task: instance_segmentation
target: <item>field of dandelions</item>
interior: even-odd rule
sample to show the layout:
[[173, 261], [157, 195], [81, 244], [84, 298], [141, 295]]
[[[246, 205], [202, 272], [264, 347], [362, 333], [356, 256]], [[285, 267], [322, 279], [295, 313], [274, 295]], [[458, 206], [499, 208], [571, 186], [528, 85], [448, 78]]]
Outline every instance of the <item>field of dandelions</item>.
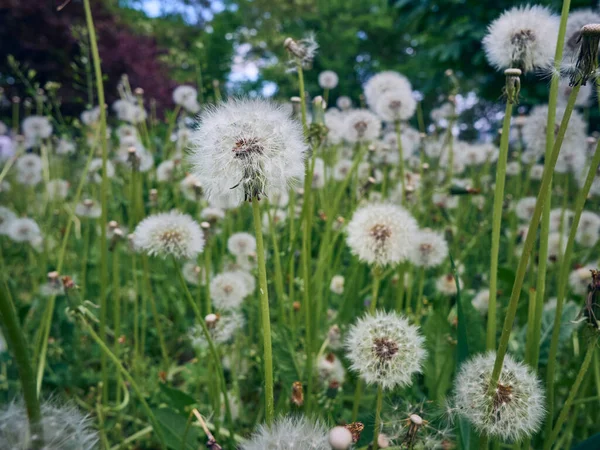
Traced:
[[[339, 81], [336, 73], [310, 71], [318, 46], [313, 37], [284, 39], [293, 76], [299, 83], [298, 96], [291, 99], [228, 98], [215, 83], [212, 104], [200, 102], [195, 86], [178, 86], [172, 94], [177, 108], [158, 121], [143, 94], [123, 77], [119, 89], [121, 99], [105, 108], [91, 107], [74, 120], [63, 120], [51, 86], [33, 86], [0, 114], [0, 256], [2, 282], [0, 288], [0, 449], [34, 450], [145, 449], [335, 450], [354, 449], [600, 449], [599, 271], [600, 229], [600, 143], [588, 128], [587, 116], [598, 104], [596, 93], [600, 15], [590, 9], [569, 13], [568, 2], [560, 17], [540, 6], [514, 7], [491, 23], [483, 44], [491, 70], [503, 71], [507, 82], [497, 90], [502, 129], [478, 143], [457, 139], [459, 81], [448, 69], [448, 93], [435, 110], [423, 111], [408, 78], [387, 70], [370, 76], [359, 99], [336, 92], [336, 105], [327, 104]], [[519, 92], [523, 83], [548, 86], [548, 104], [520, 109]], [[105, 105], [101, 70], [88, 0], [84, 1], [99, 105]], [[318, 77], [321, 92], [304, 92], [304, 78]]]

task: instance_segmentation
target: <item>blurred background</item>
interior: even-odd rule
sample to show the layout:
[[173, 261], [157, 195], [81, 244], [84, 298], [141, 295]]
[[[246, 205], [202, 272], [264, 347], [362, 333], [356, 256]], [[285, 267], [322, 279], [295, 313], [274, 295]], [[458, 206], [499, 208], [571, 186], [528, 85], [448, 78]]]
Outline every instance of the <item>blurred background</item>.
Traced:
[[[312, 69], [307, 72], [307, 91], [314, 96], [321, 92], [317, 82], [318, 73], [327, 68], [338, 73], [341, 82], [330, 95], [331, 105], [338, 95], [349, 95], [357, 104], [363, 82], [379, 70], [397, 70], [411, 79], [416, 96], [422, 98], [425, 115], [451, 90], [445, 71], [452, 68], [460, 83], [460, 109], [465, 117], [494, 117], [504, 79], [485, 62], [480, 42], [488, 24], [506, 9], [523, 2], [500, 0], [115, 0], [94, 0], [93, 7], [109, 104], [119, 96], [116, 87], [122, 74], [127, 74], [132, 88], [143, 87], [146, 98], [154, 99], [158, 113], [172, 106], [171, 91], [178, 84], [202, 85], [205, 102], [213, 100], [213, 80], [218, 80], [225, 95], [248, 94], [285, 99], [297, 94], [296, 78], [288, 73], [287, 56], [282, 44], [287, 36], [298, 39], [313, 31], [320, 48]], [[58, 83], [62, 114], [76, 114], [96, 102], [89, 80], [92, 75], [81, 0], [72, 0], [58, 12], [64, 0], [0, 0], [0, 86], [4, 89], [5, 99], [13, 95], [26, 96], [28, 81], [43, 88], [46, 82]], [[532, 75], [523, 79], [522, 106], [546, 101], [548, 81]], [[570, 8], [597, 7], [595, 2], [573, 0]], [[549, 6], [559, 13], [562, 1], [539, 1]], [[486, 131], [487, 123], [478, 123], [472, 132]], [[465, 124], [477, 122], [464, 117]]]

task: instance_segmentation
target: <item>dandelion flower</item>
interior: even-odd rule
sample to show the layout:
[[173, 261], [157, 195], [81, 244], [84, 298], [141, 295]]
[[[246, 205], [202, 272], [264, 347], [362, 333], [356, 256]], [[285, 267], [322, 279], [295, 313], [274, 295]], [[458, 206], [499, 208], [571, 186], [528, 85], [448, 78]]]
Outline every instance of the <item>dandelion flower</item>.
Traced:
[[167, 213], [161, 213], [149, 216], [139, 223], [134, 232], [133, 243], [135, 248], [140, 250], [151, 256], [156, 256], [164, 258], [171, 256], [177, 259], [194, 259], [204, 249], [204, 235], [199, 225], [189, 215], [174, 211]]
[[0, 206], [0, 235], [4, 235], [8, 234], [9, 226], [11, 222], [17, 218], [16, 214], [11, 210], [3, 206]]
[[600, 217], [599, 215], [589, 211], [582, 211], [575, 238], [577, 243], [588, 248], [593, 247], [598, 241], [600, 237]]
[[188, 111], [192, 113], [197, 113], [200, 108], [197, 102], [197, 90], [190, 86], [183, 85], [175, 88], [173, 92], [173, 100], [175, 104], [181, 106]]
[[39, 226], [33, 219], [27, 218], [16, 218], [8, 223], [7, 234], [14, 242], [26, 242], [33, 243], [40, 238], [41, 234]]
[[282, 107], [263, 100], [231, 100], [226, 103], [206, 110], [200, 115], [200, 125], [192, 136], [189, 160], [194, 169], [194, 175], [202, 182], [209, 201], [215, 198], [223, 197], [230, 200], [234, 205], [239, 205], [242, 201], [260, 197], [274, 190], [287, 190], [291, 184], [304, 176], [304, 163], [306, 148], [300, 124], [287, 116]]
[[337, 162], [333, 168], [332, 178], [337, 181], [342, 181], [346, 179], [350, 172], [354, 161], [347, 159], [342, 159]]
[[15, 168], [20, 172], [41, 172], [43, 164], [41, 158], [37, 155], [32, 153], [28, 153], [18, 158], [15, 164]]
[[230, 310], [239, 308], [243, 300], [248, 294], [248, 287], [239, 272], [228, 271], [217, 275], [210, 281], [210, 291], [212, 303], [217, 310]]
[[339, 96], [336, 102], [336, 106], [341, 110], [344, 111], [349, 110], [352, 106], [352, 101], [349, 97], [345, 96]]
[[413, 96], [409, 85], [402, 88], [387, 92], [379, 96], [375, 105], [374, 110], [379, 117], [385, 121], [389, 122], [404, 121], [410, 119], [415, 113], [417, 103]]
[[334, 275], [331, 280], [330, 285], [330, 291], [336, 294], [341, 295], [344, 293], [345, 278], [341, 275]]
[[[436, 281], [435, 285], [438, 292], [444, 295], [449, 296], [453, 296], [458, 293], [458, 289], [455, 278], [453, 274], [446, 274], [440, 276]], [[462, 286], [462, 283], [459, 278], [459, 285]]]
[[[522, 137], [528, 151], [537, 158], [541, 157], [545, 154], [548, 105], [541, 105], [533, 108], [530, 113], [524, 120], [524, 124], [522, 128]], [[573, 111], [563, 141], [563, 149], [576, 148], [585, 149], [586, 145], [587, 131], [587, 126], [585, 121], [581, 115], [577, 111]], [[562, 120], [565, 110], [564, 106], [558, 106], [556, 110], [556, 115], [554, 127], [554, 132], [556, 133]]]
[[29, 116], [23, 120], [22, 125], [23, 134], [29, 144], [33, 145], [38, 143], [42, 139], [46, 139], [51, 136], [53, 129], [49, 119], [43, 116]]
[[483, 40], [483, 46], [489, 63], [500, 71], [510, 68], [518, 68], [526, 72], [539, 68], [544, 69], [550, 66], [554, 56], [559, 23], [557, 18], [548, 8], [541, 6], [515, 7], [506, 11], [497, 19], [490, 24]]
[[346, 372], [339, 358], [338, 358], [332, 353], [320, 356], [317, 362], [316, 369], [318, 372], [320, 380], [327, 386], [340, 386], [344, 381]]
[[177, 162], [174, 160], [165, 160], [159, 164], [156, 170], [156, 177], [157, 181], [162, 182], [169, 182], [173, 181], [174, 176], [177, 166]]
[[244, 232], [239, 232], [231, 235], [228, 240], [227, 245], [228, 249], [230, 253], [236, 256], [244, 256], [246, 257], [254, 255], [256, 252], [256, 238], [252, 235], [248, 233]]
[[302, 40], [295, 40], [291, 38], [286, 38], [284, 42], [285, 47], [293, 58], [291, 62], [293, 64], [297, 61], [301, 63], [303, 67], [308, 68], [312, 65], [313, 60], [319, 47], [316, 41], [313, 33], [308, 33]]
[[379, 311], [374, 315], [367, 314], [360, 319], [349, 329], [345, 343], [348, 359], [352, 362], [351, 369], [355, 371], [369, 384], [376, 383], [384, 389], [391, 389], [410, 385], [413, 374], [421, 372], [421, 367], [426, 355], [424, 344], [424, 339], [419, 332], [419, 328], [410, 324], [406, 318], [396, 313], [387, 313]]
[[507, 441], [516, 441], [530, 436], [539, 430], [545, 414], [543, 390], [534, 372], [524, 364], [517, 362], [509, 355], [505, 356], [497, 387], [492, 395], [487, 394], [496, 356], [492, 351], [486, 354], [476, 356], [462, 366], [455, 381], [454, 402], [454, 408], [457, 414], [471, 422], [481, 433]]
[[589, 265], [576, 269], [570, 273], [568, 281], [571, 289], [574, 294], [578, 295], [583, 296], [587, 294], [589, 285], [592, 283], [592, 270], [597, 269], [593, 266]]
[[[91, 418], [82, 414], [76, 406], [69, 404], [61, 405], [53, 401], [44, 401], [41, 406], [41, 424], [44, 440], [44, 450], [92, 450], [96, 448], [98, 441], [98, 436], [93, 427]], [[0, 440], [4, 448], [15, 450], [26, 450], [33, 448], [30, 433], [26, 409], [20, 400], [3, 406], [0, 412]]]
[[320, 73], [318, 77], [318, 81], [319, 85], [322, 89], [326, 89], [330, 90], [335, 88], [338, 84], [339, 80], [338, 75], [334, 72], [330, 70], [327, 70]]
[[56, 154], [61, 155], [71, 155], [75, 153], [76, 149], [75, 144], [71, 141], [67, 139], [63, 138], [61, 138], [58, 142], [58, 143], [55, 149]]
[[419, 267], [429, 268], [438, 266], [448, 257], [448, 246], [446, 240], [442, 234], [429, 230], [422, 230], [417, 233], [412, 242], [412, 249], [410, 259], [412, 263]]
[[367, 104], [370, 108], [375, 109], [378, 102], [382, 95], [392, 92], [412, 92], [412, 86], [406, 77], [396, 72], [390, 71], [383, 71], [371, 77], [364, 85], [364, 93]]
[[364, 109], [357, 109], [347, 113], [344, 120], [344, 139], [351, 143], [362, 142], [368, 142], [376, 140], [379, 136], [381, 128], [381, 121], [375, 114], [368, 110]]
[[216, 222], [225, 218], [225, 211], [220, 208], [208, 206], [201, 211], [200, 216], [201, 218], [210, 222]]
[[536, 197], [525, 197], [520, 199], [517, 203], [515, 207], [515, 213], [519, 219], [524, 220], [522, 221], [528, 222], [532, 219], [537, 201]]
[[389, 204], [371, 204], [358, 209], [353, 216], [347, 227], [347, 243], [351, 250], [360, 260], [370, 264], [376, 264], [382, 266], [399, 263], [406, 260], [410, 254], [413, 240], [418, 232], [417, 224], [414, 218], [404, 208]]
[[90, 199], [86, 199], [75, 206], [75, 214], [80, 217], [91, 218], [100, 218], [102, 211], [101, 205], [96, 201]]
[[257, 431], [253, 434], [249, 440], [241, 444], [241, 450], [331, 450], [328, 438], [328, 429], [320, 422], [313, 422], [303, 416], [290, 416], [279, 417], [270, 427], [265, 425], [260, 426]]
[[475, 296], [471, 301], [471, 303], [476, 310], [483, 315], [487, 313], [489, 305], [489, 289], [481, 289]]
[[204, 286], [206, 283], [206, 276], [204, 271], [202, 267], [199, 267], [195, 261], [189, 261], [182, 265], [182, 274], [184, 278], [189, 284], [197, 285], [201, 282]]
[[588, 8], [572, 11], [568, 16], [565, 34], [564, 54], [563, 59], [566, 61], [570, 60], [572, 61], [577, 58], [580, 45], [581, 32], [581, 28], [586, 25], [591, 24], [600, 23], [600, 14], [599, 14]]
[[[231, 341], [236, 333], [243, 328], [245, 322], [242, 314], [234, 311], [223, 315], [211, 314], [207, 315], [207, 327], [212, 340], [216, 344], [225, 344]], [[200, 325], [196, 325], [190, 330], [189, 335], [193, 347], [203, 349], [208, 347], [208, 343]]]
[[[88, 177], [93, 183], [100, 184], [102, 180], [102, 158], [94, 158], [90, 163], [88, 169]], [[107, 176], [109, 179], [115, 176], [115, 169], [113, 164], [109, 161], [106, 162]]]

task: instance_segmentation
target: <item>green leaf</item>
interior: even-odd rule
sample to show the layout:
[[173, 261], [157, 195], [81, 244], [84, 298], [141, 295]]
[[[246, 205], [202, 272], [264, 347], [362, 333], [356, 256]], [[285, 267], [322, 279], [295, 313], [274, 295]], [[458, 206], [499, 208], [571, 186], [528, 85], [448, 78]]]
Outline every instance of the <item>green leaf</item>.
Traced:
[[173, 450], [197, 450], [199, 447], [199, 441], [201, 438], [201, 434], [197, 427], [188, 426], [188, 421], [186, 417], [178, 414], [166, 408], [154, 409], [153, 412], [159, 424], [167, 446]]
[[163, 383], [162, 382], [159, 386], [162, 394], [168, 399], [168, 403], [170, 406], [184, 414], [185, 414], [189, 411], [186, 411], [186, 407], [196, 404], [196, 400], [184, 392], [174, 388], [170, 387]]
[[445, 315], [438, 311], [429, 316], [423, 327], [423, 331], [425, 335], [428, 348], [428, 360], [424, 371], [425, 377], [425, 382], [431, 399], [436, 400], [442, 400], [446, 393], [450, 385], [453, 372], [452, 367], [454, 356], [454, 346], [449, 343], [448, 338], [452, 331], [452, 329]]

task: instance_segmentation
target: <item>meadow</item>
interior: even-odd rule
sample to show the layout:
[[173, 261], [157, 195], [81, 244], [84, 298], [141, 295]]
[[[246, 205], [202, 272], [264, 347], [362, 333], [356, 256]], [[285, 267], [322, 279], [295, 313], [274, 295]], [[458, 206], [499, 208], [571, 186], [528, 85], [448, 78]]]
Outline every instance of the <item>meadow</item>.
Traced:
[[[175, 108], [159, 114], [143, 91], [123, 75], [118, 86], [119, 100], [107, 105], [90, 0], [83, 0], [90, 50], [89, 88], [98, 102], [72, 118], [62, 116], [56, 83], [40, 84], [13, 60], [14, 75], [27, 86], [23, 94], [4, 99], [9, 106], [0, 111], [0, 318], [0, 449], [38, 450], [145, 449], [336, 450], [359, 449], [600, 449], [599, 252], [600, 248], [600, 141], [588, 118], [599, 105], [597, 88], [600, 12], [570, 9], [566, 1], [561, 15], [541, 6], [513, 7], [490, 24], [482, 44], [491, 70], [503, 74], [505, 83], [498, 87], [499, 126], [469, 142], [458, 137], [459, 113], [465, 93], [451, 67], [445, 73], [445, 93], [434, 109], [425, 110], [410, 80], [399, 72], [382, 70], [366, 79], [361, 97], [352, 98], [338, 91], [338, 73], [311, 69], [318, 56], [318, 35], [282, 37], [290, 73], [299, 88], [294, 98], [234, 97], [216, 81], [210, 91], [187, 83], [172, 90]], [[547, 103], [520, 108], [520, 92], [527, 82], [544, 87]], [[305, 80], [317, 80], [321, 90], [306, 93]]]

